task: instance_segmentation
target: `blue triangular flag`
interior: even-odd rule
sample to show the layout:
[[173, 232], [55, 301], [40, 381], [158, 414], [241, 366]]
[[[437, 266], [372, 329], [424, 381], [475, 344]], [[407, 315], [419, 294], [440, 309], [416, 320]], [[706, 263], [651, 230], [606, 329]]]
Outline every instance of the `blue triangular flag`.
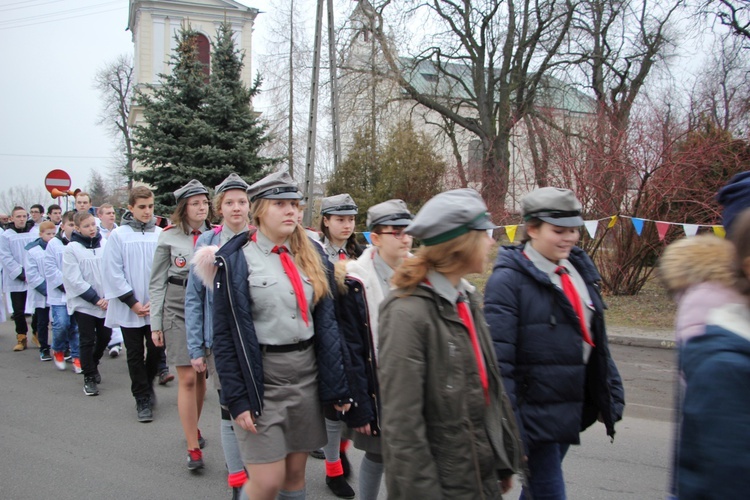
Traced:
[[372, 244], [370, 237], [371, 232], [364, 232], [362, 233], [366, 239], [368, 244]]
[[631, 218], [632, 223], [639, 237], [641, 235], [644, 223], [644, 219], [635, 218]]

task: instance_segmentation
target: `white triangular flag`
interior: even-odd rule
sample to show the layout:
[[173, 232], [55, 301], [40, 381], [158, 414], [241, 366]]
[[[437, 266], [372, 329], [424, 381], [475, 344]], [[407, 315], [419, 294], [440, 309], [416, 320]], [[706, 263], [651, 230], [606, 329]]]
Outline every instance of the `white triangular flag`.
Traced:
[[591, 238], [595, 238], [599, 222], [599, 220], [593, 220], [591, 221], [584, 221], [585, 226]]
[[683, 224], [683, 228], [685, 233], [687, 237], [691, 237], [696, 235], [698, 230], [700, 226], [696, 224]]

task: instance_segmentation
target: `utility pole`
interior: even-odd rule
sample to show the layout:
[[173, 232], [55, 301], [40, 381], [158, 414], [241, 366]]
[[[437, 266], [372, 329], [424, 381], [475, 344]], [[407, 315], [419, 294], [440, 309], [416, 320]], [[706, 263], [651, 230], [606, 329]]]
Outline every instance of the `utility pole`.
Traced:
[[312, 225], [312, 212], [314, 204], [313, 195], [315, 159], [316, 137], [319, 84], [321, 40], [323, 11], [323, 0], [318, 0], [317, 4], [312, 75], [310, 105], [310, 110], [308, 120], [308, 131], [306, 157], [305, 190], [304, 196], [306, 203], [303, 218], [303, 224], [308, 227]]
[[293, 130], [294, 90], [294, 4], [294, 0], [291, 0], [290, 13], [289, 19], [290, 33], [289, 64], [289, 106], [288, 129], [288, 169], [290, 176], [294, 177], [294, 161]]
[[332, 120], [333, 152], [334, 152], [333, 163], [334, 172], [338, 170], [341, 159], [340, 132], [340, 127], [338, 110], [339, 108], [337, 82], [337, 68], [336, 45], [334, 18], [333, 0], [327, 0], [328, 18], [329, 69], [330, 68]]

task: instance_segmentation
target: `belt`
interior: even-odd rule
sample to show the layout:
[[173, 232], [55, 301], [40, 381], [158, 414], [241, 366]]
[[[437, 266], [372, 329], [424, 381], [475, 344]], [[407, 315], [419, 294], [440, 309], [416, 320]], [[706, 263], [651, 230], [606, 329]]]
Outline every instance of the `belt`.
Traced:
[[168, 278], [168, 282], [175, 285], [183, 286], [183, 287], [187, 285], [187, 279], [183, 279], [171, 276], [169, 277]]
[[311, 338], [294, 344], [274, 345], [267, 345], [261, 344], [260, 347], [261, 351], [265, 353], [267, 352], [274, 353], [286, 353], [296, 351], [301, 351], [307, 348], [313, 344], [315, 338]]

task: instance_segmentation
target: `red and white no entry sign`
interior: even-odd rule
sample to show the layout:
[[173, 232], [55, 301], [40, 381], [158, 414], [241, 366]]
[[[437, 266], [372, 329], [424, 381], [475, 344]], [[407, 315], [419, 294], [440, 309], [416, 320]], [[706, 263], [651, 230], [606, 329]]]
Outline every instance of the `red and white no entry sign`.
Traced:
[[57, 189], [61, 191], [67, 191], [71, 186], [71, 179], [68, 173], [60, 169], [56, 169], [49, 172], [45, 178], [44, 186], [51, 193], [53, 189]]

